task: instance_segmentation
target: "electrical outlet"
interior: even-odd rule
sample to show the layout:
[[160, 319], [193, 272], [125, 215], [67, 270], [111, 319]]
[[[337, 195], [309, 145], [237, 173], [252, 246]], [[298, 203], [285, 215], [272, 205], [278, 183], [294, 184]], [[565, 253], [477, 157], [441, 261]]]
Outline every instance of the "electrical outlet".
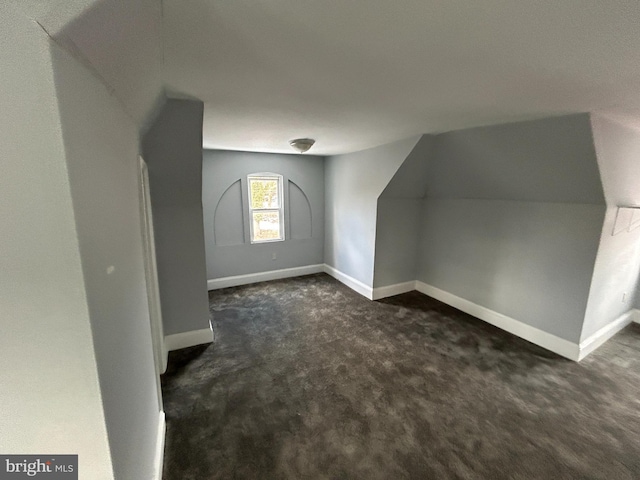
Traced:
[[272, 254], [272, 260], [276, 260], [277, 259], [277, 255], [274, 251]]

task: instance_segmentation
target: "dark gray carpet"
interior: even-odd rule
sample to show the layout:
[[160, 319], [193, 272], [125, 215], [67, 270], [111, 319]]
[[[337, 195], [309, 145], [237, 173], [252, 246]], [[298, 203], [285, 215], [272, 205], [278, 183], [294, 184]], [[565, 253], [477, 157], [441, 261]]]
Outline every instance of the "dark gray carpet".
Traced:
[[414, 291], [377, 302], [369, 301], [323, 274], [210, 292], [210, 303], [216, 337], [214, 344], [171, 352], [168, 371], [163, 377], [163, 391], [168, 424], [164, 474], [165, 480], [214, 479], [573, 479], [640, 479], [640, 325], [631, 325], [580, 364], [568, 361]]

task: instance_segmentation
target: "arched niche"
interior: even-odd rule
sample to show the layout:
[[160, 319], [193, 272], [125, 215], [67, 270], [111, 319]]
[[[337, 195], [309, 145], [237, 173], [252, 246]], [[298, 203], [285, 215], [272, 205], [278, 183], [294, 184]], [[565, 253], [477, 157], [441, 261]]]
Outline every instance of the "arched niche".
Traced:
[[245, 243], [244, 234], [244, 230], [241, 179], [238, 179], [226, 189], [215, 208], [214, 219], [214, 240], [215, 244], [221, 246], [237, 245]]

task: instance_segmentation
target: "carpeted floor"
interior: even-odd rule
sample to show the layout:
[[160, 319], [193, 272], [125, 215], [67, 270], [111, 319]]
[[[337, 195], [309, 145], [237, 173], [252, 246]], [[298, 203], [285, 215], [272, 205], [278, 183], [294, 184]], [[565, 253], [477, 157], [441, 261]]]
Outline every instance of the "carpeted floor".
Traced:
[[373, 303], [324, 274], [320, 274], [210, 292], [210, 305], [216, 337], [213, 344], [172, 352], [162, 386], [168, 424], [164, 473], [165, 480], [252, 479], [640, 479], [640, 325], [631, 325], [581, 363], [570, 362], [415, 291]]

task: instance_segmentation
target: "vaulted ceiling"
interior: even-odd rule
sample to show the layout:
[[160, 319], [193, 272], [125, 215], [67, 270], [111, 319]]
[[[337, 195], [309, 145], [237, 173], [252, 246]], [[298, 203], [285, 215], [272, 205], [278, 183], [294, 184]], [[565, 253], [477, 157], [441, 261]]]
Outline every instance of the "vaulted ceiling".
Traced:
[[635, 0], [594, 1], [574, 0], [542, 0], [531, 2], [516, 0], [402, 0], [394, 2], [383, 0], [260, 0], [140, 0], [136, 1], [24, 0], [20, 5], [62, 43], [81, 52], [107, 84], [112, 87], [135, 118], [152, 105], [158, 90], [164, 87], [169, 95], [199, 98], [205, 102], [204, 147], [291, 153], [287, 140], [301, 136], [317, 138], [312, 154], [330, 154], [354, 151], [414, 135], [517, 120], [588, 111], [602, 111], [634, 116], [640, 114], [640, 3]]

